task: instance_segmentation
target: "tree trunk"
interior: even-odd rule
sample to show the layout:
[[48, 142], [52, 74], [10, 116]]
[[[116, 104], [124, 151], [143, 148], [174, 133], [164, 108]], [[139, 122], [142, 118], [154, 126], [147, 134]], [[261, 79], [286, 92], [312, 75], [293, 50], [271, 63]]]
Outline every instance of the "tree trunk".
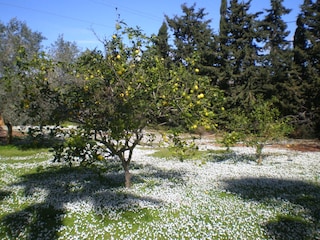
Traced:
[[122, 165], [124, 170], [125, 183], [125, 187], [128, 188], [132, 187], [131, 186], [131, 174], [129, 170], [129, 168], [131, 157], [131, 153], [126, 159], [125, 155], [125, 152], [122, 152], [119, 154], [118, 155], [121, 160]]
[[125, 176], [125, 186], [126, 188], [130, 188], [131, 186], [131, 174], [129, 170], [129, 163], [128, 161], [124, 161], [122, 165], [123, 165]]
[[125, 170], [125, 186], [126, 188], [130, 188], [131, 186], [131, 172], [130, 174], [129, 170]]
[[262, 160], [263, 160], [262, 156], [262, 152], [264, 145], [260, 143], [260, 145], [259, 143], [256, 147], [256, 155], [258, 159], [257, 158], [257, 163], [258, 165], [262, 165]]
[[13, 137], [13, 128], [11, 123], [9, 122], [7, 122], [6, 125], [8, 130], [7, 135], [7, 143], [10, 144], [12, 143]]

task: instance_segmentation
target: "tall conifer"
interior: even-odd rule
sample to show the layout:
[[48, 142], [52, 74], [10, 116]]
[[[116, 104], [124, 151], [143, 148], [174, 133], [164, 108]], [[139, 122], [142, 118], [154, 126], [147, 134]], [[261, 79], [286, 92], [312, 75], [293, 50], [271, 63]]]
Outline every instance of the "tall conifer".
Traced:
[[166, 18], [168, 25], [173, 32], [175, 48], [173, 54], [174, 60], [177, 62], [187, 63], [191, 59], [196, 59], [196, 67], [200, 69], [199, 74], [209, 76], [215, 82], [215, 69], [213, 66], [216, 61], [215, 50], [215, 40], [213, 31], [210, 26], [211, 20], [206, 20], [207, 13], [206, 13], [204, 8], [196, 9], [196, 3], [189, 7], [184, 3], [181, 7], [183, 12], [183, 16], [175, 16], [172, 18], [166, 16]]
[[320, 107], [319, 103], [320, 93], [320, 40], [320, 1], [318, 0], [314, 2], [310, 0], [305, 0], [301, 7], [301, 12], [298, 16], [297, 21], [297, 27], [294, 38], [294, 61], [299, 68], [302, 89], [303, 91], [303, 105], [300, 111], [301, 121], [310, 125], [319, 138], [320, 136]]

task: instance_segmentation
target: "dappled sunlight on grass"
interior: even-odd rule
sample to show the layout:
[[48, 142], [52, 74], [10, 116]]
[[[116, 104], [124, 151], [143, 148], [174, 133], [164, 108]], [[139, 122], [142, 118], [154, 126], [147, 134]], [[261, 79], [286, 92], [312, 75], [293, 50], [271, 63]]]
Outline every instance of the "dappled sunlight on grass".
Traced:
[[244, 148], [234, 148], [232, 154], [213, 150], [203, 158], [189, 160], [182, 162], [173, 158], [155, 158], [152, 154], [155, 150], [151, 148], [139, 148], [135, 151], [131, 168], [133, 186], [129, 189], [124, 188], [124, 176], [119, 162], [111, 160], [86, 167], [67, 167], [60, 163], [52, 163], [50, 154], [43, 152], [31, 154], [22, 161], [20, 156], [5, 157], [0, 162], [0, 239], [7, 239], [183, 239], [316, 239], [320, 237], [320, 203], [319, 190], [320, 178], [319, 153], [299, 153], [292, 151], [280, 151], [276, 153], [267, 153], [263, 166], [258, 166], [252, 159], [252, 152], [246, 152]]

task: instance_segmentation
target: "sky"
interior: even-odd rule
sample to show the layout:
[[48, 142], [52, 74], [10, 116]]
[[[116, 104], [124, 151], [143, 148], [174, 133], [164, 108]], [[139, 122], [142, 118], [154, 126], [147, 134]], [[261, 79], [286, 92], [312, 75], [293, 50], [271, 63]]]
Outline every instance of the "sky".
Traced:
[[[42, 44], [45, 48], [48, 47], [56, 41], [59, 35], [63, 35], [64, 40], [76, 43], [81, 50], [98, 48], [102, 50], [102, 45], [99, 39], [110, 38], [115, 31], [115, 24], [117, 19], [123, 20], [128, 26], [133, 27], [139, 26], [146, 35], [157, 34], [160, 27], [165, 18], [165, 14], [172, 18], [173, 16], [182, 16], [181, 5], [185, 3], [190, 6], [196, 2], [196, 8], [204, 8], [208, 14], [206, 19], [211, 19], [211, 26], [216, 34], [219, 30], [220, 10], [220, 0], [159, 0], [157, 1], [147, 0], [63, 0], [0, 0], [0, 23], [7, 24], [13, 17], [26, 23], [33, 31], [41, 32], [43, 36], [47, 38]], [[291, 32], [289, 38], [292, 39], [295, 29], [296, 18], [300, 10], [299, 6], [303, 3], [303, 0], [284, 0], [283, 5], [287, 8], [292, 9], [291, 13], [283, 18], [287, 23], [288, 28]], [[270, 0], [252, 0], [250, 12], [255, 12], [270, 8]]]

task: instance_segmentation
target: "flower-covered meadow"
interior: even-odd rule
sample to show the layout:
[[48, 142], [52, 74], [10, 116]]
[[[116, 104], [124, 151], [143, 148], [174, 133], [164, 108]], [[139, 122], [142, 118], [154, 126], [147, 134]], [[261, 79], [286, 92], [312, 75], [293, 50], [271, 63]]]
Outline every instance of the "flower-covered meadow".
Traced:
[[255, 149], [240, 147], [232, 148], [233, 153], [224, 155], [207, 152], [206, 156], [198, 160], [187, 160], [183, 162], [173, 159], [157, 158], [152, 155], [155, 150], [147, 147], [138, 147], [134, 153], [131, 170], [132, 176], [132, 187], [128, 189], [124, 187], [122, 169], [118, 161], [110, 160], [86, 167], [69, 167], [59, 163], [52, 163], [52, 154], [46, 151], [18, 156], [0, 155], [0, 239], [7, 239], [320, 239], [320, 152], [301, 152], [279, 149], [267, 148], [263, 165], [259, 166], [251, 159]]

